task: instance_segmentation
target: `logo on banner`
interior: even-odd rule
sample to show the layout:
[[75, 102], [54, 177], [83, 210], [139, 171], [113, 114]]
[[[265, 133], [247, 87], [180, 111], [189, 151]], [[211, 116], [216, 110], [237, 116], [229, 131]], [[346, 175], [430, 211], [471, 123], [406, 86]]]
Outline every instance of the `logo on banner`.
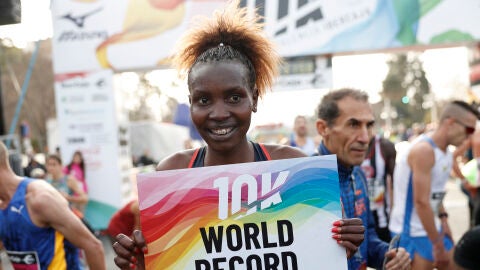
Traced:
[[70, 13], [67, 14], [61, 17], [62, 18], [69, 20], [74, 23], [77, 27], [82, 28], [84, 27], [85, 22], [86, 18], [96, 13], [100, 12], [103, 8], [100, 7], [83, 15], [78, 16], [74, 16]]
[[[108, 31], [89, 30], [91, 31], [83, 30], [84, 31], [78, 30], [67, 30], [60, 33], [58, 38], [58, 42], [72, 42], [85, 41], [98, 40], [102, 41], [108, 38]], [[94, 15], [102, 11], [104, 7], [99, 7], [99, 8], [89, 11], [81, 15], [73, 15], [72, 13], [68, 13], [64, 15], [59, 17], [59, 19], [69, 21], [75, 25], [79, 29], [84, 29], [86, 21]]]
[[[277, 29], [273, 31], [275, 36], [286, 34], [290, 32], [296, 31], [293, 29], [288, 30], [288, 18], [294, 18], [295, 22], [295, 27], [296, 29], [301, 28], [309, 23], [318, 21], [323, 19], [324, 17], [321, 7], [318, 5], [311, 5], [309, 2], [311, 1], [299, 1], [295, 11], [290, 14], [291, 10], [289, 9], [289, 5], [288, 1], [279, 1], [276, 12], [277, 23], [271, 24]], [[262, 17], [264, 17], [266, 8], [262, 8], [257, 11]], [[247, 1], [242, 1], [243, 6], [247, 5]], [[258, 0], [255, 1], [255, 6], [259, 5]], [[268, 4], [262, 3], [266, 6]]]
[[99, 88], [102, 88], [106, 86], [106, 83], [104, 79], [100, 79], [96, 82], [96, 86]]

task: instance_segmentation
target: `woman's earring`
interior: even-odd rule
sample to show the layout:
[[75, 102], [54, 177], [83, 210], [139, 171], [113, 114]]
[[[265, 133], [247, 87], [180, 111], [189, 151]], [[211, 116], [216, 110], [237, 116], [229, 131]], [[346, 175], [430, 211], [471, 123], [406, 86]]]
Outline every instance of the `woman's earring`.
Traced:
[[252, 107], [252, 111], [255, 112], [257, 112], [257, 107], [255, 103]]

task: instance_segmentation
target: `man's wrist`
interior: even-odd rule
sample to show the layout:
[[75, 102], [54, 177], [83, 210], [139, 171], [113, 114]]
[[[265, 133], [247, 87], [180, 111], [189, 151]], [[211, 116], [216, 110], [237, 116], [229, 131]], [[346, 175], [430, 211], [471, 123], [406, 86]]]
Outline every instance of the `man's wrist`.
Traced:
[[446, 218], [444, 219], [448, 218], [448, 213], [444, 212], [442, 212], [438, 214], [438, 218], [442, 219]]
[[444, 248], [443, 237], [439, 236], [432, 244], [433, 244], [433, 250], [438, 252], [439, 251], [443, 250]]

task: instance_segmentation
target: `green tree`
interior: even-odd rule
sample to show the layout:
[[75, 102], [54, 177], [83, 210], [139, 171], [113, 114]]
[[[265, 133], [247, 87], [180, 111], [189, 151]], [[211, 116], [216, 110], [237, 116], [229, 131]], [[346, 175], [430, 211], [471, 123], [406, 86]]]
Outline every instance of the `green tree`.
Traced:
[[[46, 123], [48, 119], [54, 118], [56, 114], [54, 88], [54, 79], [51, 55], [51, 40], [43, 40], [40, 44], [38, 55], [34, 65], [32, 74], [18, 120], [15, 131], [18, 135], [20, 124], [24, 121], [29, 123], [32, 143], [36, 151], [43, 152], [47, 144], [47, 132]], [[15, 109], [21, 93], [21, 89], [33, 51], [33, 45], [24, 49], [20, 49], [12, 46], [8, 40], [0, 40], [0, 73], [1, 92], [3, 100], [3, 112], [0, 112], [5, 122], [5, 130], [7, 133], [14, 116]]]
[[389, 70], [383, 82], [382, 97], [390, 99], [392, 107], [396, 109], [398, 116], [397, 121], [401, 121], [408, 126], [415, 122], [428, 122], [430, 115], [425, 109], [425, 104], [427, 97], [430, 92], [430, 87], [424, 71], [422, 63], [419, 57], [421, 53], [415, 52], [394, 54], [387, 63]]
[[[127, 93], [122, 93], [124, 97], [123, 98], [130, 101], [130, 106], [128, 106], [127, 110], [130, 121], [153, 120], [160, 120], [166, 122], [172, 122], [174, 113], [179, 102], [163, 93], [159, 86], [153, 84], [148, 78], [149, 72], [137, 72], [138, 78], [138, 83], [135, 90]], [[156, 115], [155, 111], [159, 111], [159, 115]], [[160, 106], [156, 108], [152, 106]], [[156, 101], [158, 102], [152, 102], [152, 100]]]

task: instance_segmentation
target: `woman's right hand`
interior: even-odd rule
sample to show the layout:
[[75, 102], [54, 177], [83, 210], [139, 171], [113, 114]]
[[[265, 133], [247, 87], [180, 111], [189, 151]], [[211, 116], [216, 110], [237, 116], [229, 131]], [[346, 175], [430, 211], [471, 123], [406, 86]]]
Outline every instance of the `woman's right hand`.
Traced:
[[337, 241], [337, 243], [346, 248], [347, 254], [347, 258], [350, 258], [357, 252], [365, 237], [365, 228], [360, 218], [344, 218], [333, 223], [334, 227], [331, 231], [335, 234], [331, 236]]
[[145, 269], [144, 254], [147, 253], [147, 247], [142, 232], [139, 230], [135, 230], [133, 233], [133, 239], [123, 234], [118, 234], [116, 237], [117, 242], [115, 242], [112, 246], [117, 256], [114, 259], [115, 264], [122, 270], [132, 269], [143, 270]]

